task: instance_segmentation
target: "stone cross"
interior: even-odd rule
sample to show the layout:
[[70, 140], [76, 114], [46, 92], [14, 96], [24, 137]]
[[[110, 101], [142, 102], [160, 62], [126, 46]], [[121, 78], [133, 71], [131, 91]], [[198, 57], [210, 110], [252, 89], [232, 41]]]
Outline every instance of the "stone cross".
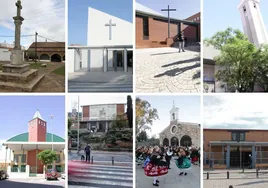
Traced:
[[168, 4], [168, 9], [161, 9], [161, 11], [167, 11], [168, 13], [168, 38], [170, 38], [170, 11], [176, 11], [176, 9], [170, 9]]
[[15, 25], [15, 45], [14, 49], [20, 50], [21, 49], [20, 42], [21, 32], [21, 28], [22, 22], [24, 19], [25, 18], [21, 17], [21, 11], [22, 7], [21, 2], [22, 1], [18, 0], [15, 5], [16, 5], [17, 9], [17, 15], [14, 17], [13, 17]]
[[110, 19], [108, 24], [105, 24], [105, 26], [109, 26], [109, 40], [113, 39], [112, 38], [112, 26], [116, 26], [116, 24], [113, 24], [111, 19]]

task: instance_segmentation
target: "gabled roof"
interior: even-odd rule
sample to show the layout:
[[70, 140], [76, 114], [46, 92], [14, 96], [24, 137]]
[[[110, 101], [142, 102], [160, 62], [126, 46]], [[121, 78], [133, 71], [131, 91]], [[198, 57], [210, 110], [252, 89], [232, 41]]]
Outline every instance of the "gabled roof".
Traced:
[[[136, 15], [143, 16], [149, 16], [160, 20], [167, 21], [168, 21], [168, 17], [153, 10], [140, 4], [136, 2]], [[183, 23], [187, 25], [190, 25], [197, 26], [201, 24], [198, 22], [189, 21], [184, 19], [178, 19], [170, 17], [170, 21], [174, 23]]]
[[32, 119], [34, 119], [38, 118], [44, 121], [45, 121], [42, 117], [39, 111], [37, 110], [34, 115]]

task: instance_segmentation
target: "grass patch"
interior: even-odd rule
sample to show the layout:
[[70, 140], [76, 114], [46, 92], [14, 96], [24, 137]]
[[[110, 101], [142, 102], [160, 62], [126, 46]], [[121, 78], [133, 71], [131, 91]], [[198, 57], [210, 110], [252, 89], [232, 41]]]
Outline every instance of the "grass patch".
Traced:
[[58, 68], [53, 71], [53, 73], [58, 75], [65, 76], [65, 66], [62, 66]]
[[30, 66], [31, 69], [39, 69], [41, 65], [41, 63], [31, 63]]
[[2, 70], [2, 65], [0, 65], [0, 70]]

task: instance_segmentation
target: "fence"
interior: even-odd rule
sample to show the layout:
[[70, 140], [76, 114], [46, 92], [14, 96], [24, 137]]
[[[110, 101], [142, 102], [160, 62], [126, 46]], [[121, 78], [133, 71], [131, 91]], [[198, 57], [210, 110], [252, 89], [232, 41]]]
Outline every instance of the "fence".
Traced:
[[203, 154], [204, 158], [203, 156], [203, 162], [204, 168], [226, 168], [226, 152], [204, 152]]

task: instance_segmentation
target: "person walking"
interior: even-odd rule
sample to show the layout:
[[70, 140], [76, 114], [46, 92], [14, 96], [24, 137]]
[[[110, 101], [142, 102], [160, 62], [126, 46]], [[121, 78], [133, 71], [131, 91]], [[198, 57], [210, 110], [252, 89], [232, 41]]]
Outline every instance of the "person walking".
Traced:
[[180, 54], [181, 50], [184, 52], [185, 52], [184, 47], [184, 34], [185, 33], [181, 32], [178, 34], [179, 48], [179, 52]]
[[87, 163], [87, 161], [90, 162], [90, 159], [91, 147], [88, 143], [86, 147], [85, 147], [86, 161]]
[[252, 157], [250, 153], [249, 156], [249, 169], [252, 169]]

